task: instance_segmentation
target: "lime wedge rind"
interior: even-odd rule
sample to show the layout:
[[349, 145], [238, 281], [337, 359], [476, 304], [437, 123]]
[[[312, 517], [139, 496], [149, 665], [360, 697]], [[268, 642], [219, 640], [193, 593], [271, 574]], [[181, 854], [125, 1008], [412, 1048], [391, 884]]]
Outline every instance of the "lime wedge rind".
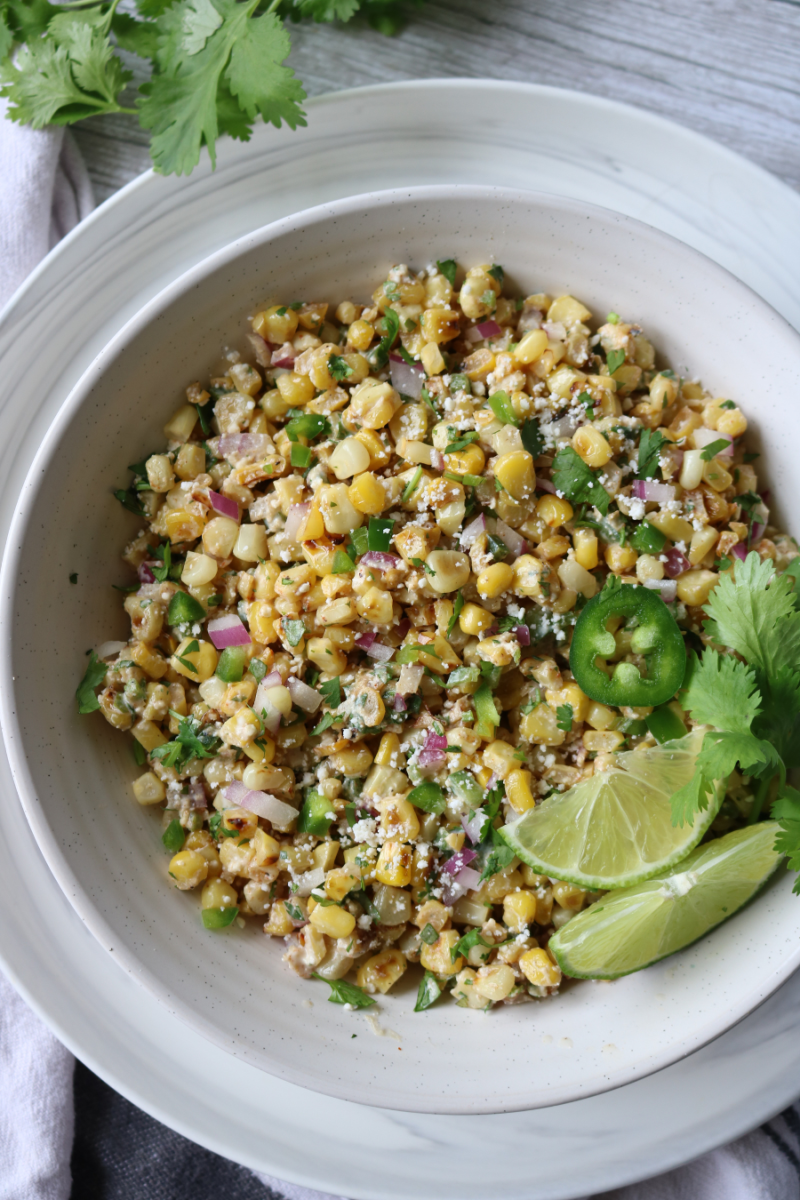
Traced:
[[501, 835], [516, 855], [536, 872], [591, 890], [626, 888], [652, 878], [680, 862], [698, 845], [716, 816], [724, 796], [724, 784], [718, 783], [707, 809], [697, 814], [693, 825], [672, 826], [670, 800], [673, 793], [692, 777], [704, 732], [696, 729], [681, 739], [641, 751], [626, 752], [617, 756], [618, 767], [593, 777], [562, 794], [552, 796], [499, 830]]
[[695, 849], [680, 865], [680, 870], [667, 871], [641, 884], [613, 892], [574, 917], [550, 939], [549, 947], [564, 974], [574, 978], [609, 980], [632, 974], [691, 946], [747, 906], [763, 890], [784, 857], [774, 849], [777, 822], [769, 821], [739, 829]]

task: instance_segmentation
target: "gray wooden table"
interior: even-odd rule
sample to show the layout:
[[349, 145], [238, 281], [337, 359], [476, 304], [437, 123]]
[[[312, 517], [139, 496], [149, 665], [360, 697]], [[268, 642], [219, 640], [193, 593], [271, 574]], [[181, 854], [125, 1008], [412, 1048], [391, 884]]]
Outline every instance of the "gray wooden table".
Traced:
[[[292, 26], [293, 49], [290, 61], [310, 95], [360, 85], [413, 78], [462, 76], [520, 80], [576, 89], [641, 106], [715, 138], [800, 188], [800, 0], [428, 0], [399, 36], [388, 39], [364, 27]], [[130, 117], [96, 118], [78, 127], [75, 133], [88, 163], [99, 202], [149, 166], [146, 135]]]

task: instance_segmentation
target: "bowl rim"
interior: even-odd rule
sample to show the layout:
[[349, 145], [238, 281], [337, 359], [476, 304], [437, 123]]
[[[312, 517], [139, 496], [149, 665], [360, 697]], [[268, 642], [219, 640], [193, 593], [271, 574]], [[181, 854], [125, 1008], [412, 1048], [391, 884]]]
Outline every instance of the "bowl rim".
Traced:
[[[319, 204], [263, 225], [215, 251], [175, 279], [144, 304], [103, 347], [78, 380], [53, 419], [33, 459], [16, 503], [0, 573], [0, 727], [18, 797], [43, 857], [61, 889], [87, 929], [120, 966], [185, 1023], [226, 1051], [247, 1058], [247, 1043], [233, 1044], [206, 1018], [196, 1013], [120, 942], [77, 876], [47, 821], [24, 754], [24, 737], [16, 714], [12, 668], [14, 611], [22, 557], [42, 476], [48, 471], [64, 434], [97, 383], [127, 346], [178, 299], [203, 283], [206, 278], [248, 251], [279, 238], [356, 212], [408, 203], [470, 198], [539, 207], [603, 221], [635, 232], [639, 240], [673, 248], [699, 261], [718, 286], [727, 284], [745, 295], [775, 322], [777, 336], [784, 335], [797, 353], [800, 349], [800, 333], [752, 288], [702, 252], [640, 220], [605, 207], [540, 190], [468, 184], [392, 188], [358, 194]], [[662, 1070], [718, 1038], [759, 1008], [800, 965], [800, 944], [771, 975], [765, 992], [748, 996], [721, 1017], [648, 1058], [619, 1069], [615, 1078], [588, 1084], [571, 1083], [554, 1087], [552, 1096], [516, 1098], [505, 1104], [463, 1096], [426, 1103], [424, 1094], [402, 1103], [387, 1091], [356, 1096], [337, 1080], [319, 1079], [312, 1072], [273, 1060], [261, 1069], [288, 1082], [347, 1101], [381, 1108], [436, 1114], [470, 1115], [529, 1110], [557, 1105], [603, 1093]]]

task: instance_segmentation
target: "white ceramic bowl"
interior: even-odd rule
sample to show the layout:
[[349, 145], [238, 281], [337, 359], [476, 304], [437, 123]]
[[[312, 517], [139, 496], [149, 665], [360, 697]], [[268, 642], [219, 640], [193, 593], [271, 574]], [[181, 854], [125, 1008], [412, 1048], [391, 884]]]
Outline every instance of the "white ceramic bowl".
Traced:
[[321, 206], [248, 235], [191, 271], [148, 304], [101, 354], [65, 403], [42, 446], [20, 497], [3, 569], [0, 682], [3, 732], [22, 802], [43, 853], [74, 908], [116, 961], [207, 1038], [276, 1076], [349, 1100], [417, 1111], [479, 1113], [552, 1105], [621, 1085], [673, 1062], [714, 1038], [757, 1006], [794, 970], [800, 959], [800, 901], [791, 896], [791, 879], [782, 872], [755, 903], [696, 945], [648, 970], [617, 982], [574, 985], [556, 1000], [508, 1008], [483, 1016], [448, 1004], [414, 1015], [411, 979], [364, 1016], [327, 1003], [327, 986], [301, 981], [281, 962], [282, 947], [256, 930], [207, 933], [199, 922], [196, 898], [171, 889], [157, 820], [134, 803], [129, 784], [136, 774], [129, 738], [119, 737], [99, 716], [77, 717], [73, 696], [89, 647], [127, 633], [119, 596], [110, 586], [126, 578], [117, 554], [136, 526], [109, 493], [127, 479], [126, 466], [163, 444], [162, 426], [191, 380], [204, 378], [223, 345], [240, 341], [246, 315], [260, 301], [292, 297], [366, 299], [389, 266], [453, 256], [466, 265], [492, 258], [504, 265], [512, 288], [576, 294], [600, 316], [612, 309], [641, 322], [671, 365], [741, 402], [751, 419], [751, 442], [762, 450], [761, 471], [773, 490], [775, 520], [785, 528], [798, 495], [794, 445], [800, 432], [793, 398], [800, 359], [799, 336], [748, 288], [692, 249], [629, 218], [557, 197], [489, 188], [437, 187], [372, 194]]

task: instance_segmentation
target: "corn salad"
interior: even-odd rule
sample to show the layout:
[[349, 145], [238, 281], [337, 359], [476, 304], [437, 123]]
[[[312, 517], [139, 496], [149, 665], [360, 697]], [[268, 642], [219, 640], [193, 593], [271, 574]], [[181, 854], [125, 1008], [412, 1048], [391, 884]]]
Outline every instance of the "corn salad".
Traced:
[[[275, 303], [250, 317], [245, 352], [227, 350], [219, 376], [193, 384], [165, 428], [167, 445], [135, 466], [132, 486], [116, 495], [140, 520], [122, 558], [139, 574], [124, 600], [131, 639], [99, 647], [82, 686], [112, 727], [131, 732], [142, 773], [132, 786], [137, 802], [162, 812], [167, 882], [196, 896], [207, 929], [250, 926], [284, 942], [288, 967], [339, 986], [338, 1000], [360, 1006], [394, 987], [413, 963], [422, 965], [418, 1010], [447, 992], [473, 1010], [553, 995], [562, 981], [547, 940], [597, 896], [523, 866], [495, 834], [500, 824], [611, 765], [615, 751], [653, 744], [651, 709], [618, 709], [590, 701], [569, 673], [569, 646], [577, 615], [610, 574], [661, 594], [690, 640], [704, 641], [701, 607], [723, 573], [750, 547], [782, 568], [796, 553], [792, 540], [773, 531], [752, 456], [741, 445], [748, 421], [735, 403], [663, 368], [643, 330], [612, 313], [599, 323], [574, 296], [506, 295], [502, 267], [443, 262], [417, 272], [396, 265], [366, 303]], [[735, 777], [715, 829], [740, 818]], [[622, 628], [611, 661], [638, 661]], [[689, 718], [672, 702], [670, 727], [688, 729]]]

